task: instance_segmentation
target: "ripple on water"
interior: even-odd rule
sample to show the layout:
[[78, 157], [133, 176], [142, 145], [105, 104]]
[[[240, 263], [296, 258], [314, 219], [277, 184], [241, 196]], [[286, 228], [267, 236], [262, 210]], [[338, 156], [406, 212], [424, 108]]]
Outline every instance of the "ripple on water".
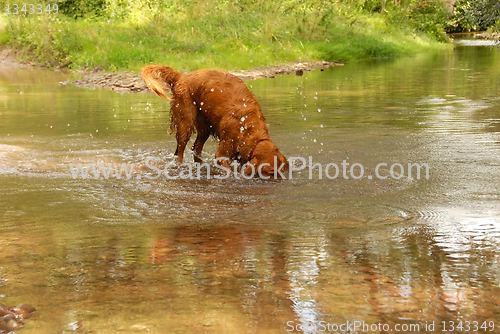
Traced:
[[475, 250], [487, 249], [496, 250], [500, 245], [500, 225], [499, 214], [496, 212], [474, 212], [459, 208], [449, 208], [451, 209], [438, 208], [418, 212], [418, 220], [422, 223], [427, 225], [426, 230], [436, 245], [445, 251], [450, 258], [469, 258]]
[[14, 145], [0, 144], [0, 174], [9, 174], [16, 173], [17, 170], [14, 162], [16, 156], [25, 151], [24, 147]]
[[476, 112], [491, 107], [491, 99], [472, 100], [453, 96], [445, 98], [430, 97], [422, 99], [416, 102], [416, 110], [428, 114], [428, 119], [424, 123], [429, 126], [428, 132], [439, 133], [457, 133], [462, 134], [464, 133], [475, 132], [491, 125], [491, 121], [487, 120], [479, 121], [474, 118]]

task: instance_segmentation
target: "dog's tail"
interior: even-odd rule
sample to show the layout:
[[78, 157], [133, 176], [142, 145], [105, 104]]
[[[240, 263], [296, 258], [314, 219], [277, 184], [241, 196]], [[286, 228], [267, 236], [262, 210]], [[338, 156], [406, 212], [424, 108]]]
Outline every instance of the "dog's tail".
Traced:
[[164, 66], [155, 64], [156, 65], [149, 65], [142, 68], [142, 78], [145, 83], [156, 95], [160, 97], [164, 97], [170, 99], [167, 93], [173, 93], [175, 89], [175, 85], [181, 76], [182, 75], [169, 67]]

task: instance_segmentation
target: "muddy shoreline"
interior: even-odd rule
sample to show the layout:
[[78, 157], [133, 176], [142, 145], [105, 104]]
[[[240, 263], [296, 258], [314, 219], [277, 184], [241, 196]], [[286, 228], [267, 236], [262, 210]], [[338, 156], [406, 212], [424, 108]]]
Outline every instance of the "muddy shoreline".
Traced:
[[477, 34], [478, 37], [491, 40], [500, 41], [500, 33], [498, 32], [491, 33], [487, 32], [481, 32]]
[[9, 48], [5, 48], [0, 50], [0, 67], [11, 68], [34, 68], [36, 67], [29, 62], [19, 62], [16, 58], [17, 52], [15, 49]]
[[[61, 85], [74, 85], [81, 88], [94, 89], [96, 88], [112, 90], [121, 93], [132, 93], [147, 92], [148, 90], [141, 78], [140, 74], [129, 72], [117, 72], [113, 73], [109, 72], [91, 71], [72, 71], [73, 74], [82, 77], [79, 79], [60, 82]], [[246, 81], [267, 78], [273, 78], [279, 75], [292, 74], [300, 76], [309, 71], [320, 70], [335, 66], [343, 66], [344, 64], [336, 62], [318, 61], [320, 62], [302, 62], [277, 66], [261, 67], [248, 70], [234, 71], [227, 71]], [[11, 48], [0, 49], [0, 67], [15, 68], [41, 68], [29, 62], [21, 62], [16, 59], [17, 51]]]
[[[72, 84], [78, 87], [94, 89], [95, 88], [108, 89], [122, 93], [136, 93], [143, 92], [148, 90], [141, 78], [139, 74], [128, 72], [107, 73], [99, 72], [81, 72], [82, 78], [77, 80], [60, 82], [63, 85]], [[257, 68], [249, 70], [235, 71], [228, 71], [244, 81], [248, 81], [265, 78], [273, 78], [278, 75], [293, 74], [301, 76], [305, 72], [316, 70], [323, 70], [330, 67], [337, 66], [344, 66], [340, 63], [323, 61], [317, 62], [297, 63], [279, 66], [272, 66], [264, 68]]]

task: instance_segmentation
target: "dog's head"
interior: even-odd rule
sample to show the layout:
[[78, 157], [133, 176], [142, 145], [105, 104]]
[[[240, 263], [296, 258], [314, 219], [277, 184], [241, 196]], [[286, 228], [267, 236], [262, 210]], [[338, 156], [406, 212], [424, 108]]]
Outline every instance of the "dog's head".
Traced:
[[242, 173], [248, 176], [253, 175], [257, 177], [270, 178], [282, 178], [281, 173], [284, 175], [289, 169], [289, 163], [285, 156], [281, 153], [275, 144], [270, 140], [264, 140], [257, 143], [254, 149], [252, 150], [249, 162], [247, 163], [253, 166], [248, 165]]

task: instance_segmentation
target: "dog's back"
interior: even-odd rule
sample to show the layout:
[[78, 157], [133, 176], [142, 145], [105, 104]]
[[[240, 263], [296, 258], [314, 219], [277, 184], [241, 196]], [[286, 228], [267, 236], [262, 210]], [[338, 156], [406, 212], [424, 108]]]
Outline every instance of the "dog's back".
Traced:
[[267, 132], [267, 128], [264, 117], [259, 104], [254, 96], [248, 89], [242, 80], [231, 74], [223, 71], [210, 69], [202, 69], [184, 75], [179, 82], [179, 89], [185, 89], [189, 91], [189, 95], [193, 102], [198, 108], [199, 112], [206, 118], [219, 138], [225, 136], [223, 132], [234, 131], [240, 132], [242, 126], [246, 132], [252, 128], [260, 128], [263, 132]]

